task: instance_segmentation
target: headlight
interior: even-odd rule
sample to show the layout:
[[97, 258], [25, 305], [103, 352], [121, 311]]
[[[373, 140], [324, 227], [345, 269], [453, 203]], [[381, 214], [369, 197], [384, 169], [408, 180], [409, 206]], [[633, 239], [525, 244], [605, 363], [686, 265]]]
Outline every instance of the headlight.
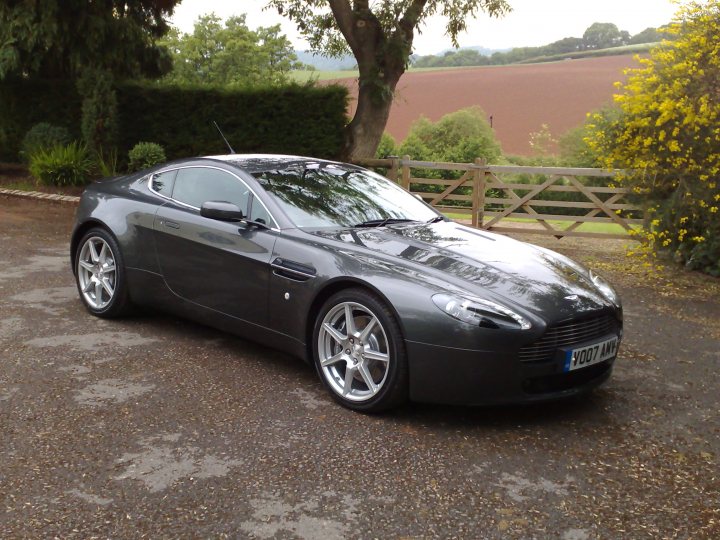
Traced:
[[620, 301], [618, 295], [611, 285], [598, 275], [591, 270], [589, 272], [589, 276], [592, 282], [603, 295], [616, 306], [620, 308]]
[[467, 298], [440, 293], [432, 297], [433, 302], [436, 306], [447, 314], [456, 319], [472, 325], [493, 328], [512, 328], [526, 330], [531, 328], [531, 323], [520, 315], [503, 305], [490, 301], [478, 298]]

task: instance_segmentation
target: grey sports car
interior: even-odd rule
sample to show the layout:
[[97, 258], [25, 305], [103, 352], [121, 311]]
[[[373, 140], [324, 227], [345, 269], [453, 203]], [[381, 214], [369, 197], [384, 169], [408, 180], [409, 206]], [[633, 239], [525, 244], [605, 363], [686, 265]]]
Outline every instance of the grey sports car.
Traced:
[[580, 394], [609, 379], [622, 335], [622, 306], [614, 289], [597, 275], [564, 256], [545, 249], [452, 222], [414, 196], [378, 174], [353, 165], [301, 157], [266, 155], [226, 155], [176, 161], [134, 174], [91, 184], [82, 196], [71, 241], [71, 259], [80, 297], [91, 314], [108, 318], [124, 315], [133, 304], [154, 306], [274, 347], [312, 362], [329, 394], [344, 406], [361, 411], [380, 411], [407, 401], [479, 404], [540, 401]]

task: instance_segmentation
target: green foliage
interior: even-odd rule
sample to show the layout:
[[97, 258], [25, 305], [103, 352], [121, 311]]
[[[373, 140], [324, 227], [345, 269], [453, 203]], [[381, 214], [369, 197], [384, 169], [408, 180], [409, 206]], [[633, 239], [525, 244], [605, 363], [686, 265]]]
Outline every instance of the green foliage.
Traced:
[[[585, 32], [583, 38], [567, 37], [544, 46], [514, 48], [508, 51], [498, 51], [489, 56], [472, 49], [462, 49], [455, 51], [447, 51], [441, 55], [432, 55], [416, 57], [412, 62], [414, 68], [502, 65], [532, 61], [546, 61], [568, 57], [602, 56], [625, 53], [629, 51], [623, 47], [628, 44], [635, 45], [658, 42], [662, 37], [659, 30], [650, 27], [631, 38], [627, 31], [621, 31], [612, 23], [594, 23]], [[594, 53], [602, 49], [603, 53]]]
[[633, 45], [633, 44], [654, 43], [660, 42], [663, 38], [663, 34], [661, 30], [651, 27], [649, 27], [644, 30], [634, 35], [628, 40], [628, 44]]
[[628, 173], [623, 183], [642, 196], [640, 200], [646, 205], [650, 223], [643, 235], [655, 253], [666, 251], [689, 267], [720, 276], [720, 92], [720, 56], [718, 52], [718, 36], [720, 32], [720, 0], [711, 0], [705, 3], [690, 2], [683, 6], [677, 16], [678, 23], [667, 30], [677, 38], [652, 50], [649, 58], [641, 60], [643, 67], [630, 71], [627, 81], [615, 98], [620, 110], [618, 117], [609, 120], [599, 115], [592, 116], [585, 140], [592, 150], [601, 156], [605, 166], [626, 169]]
[[554, 138], [548, 124], [543, 123], [538, 131], [529, 133], [529, 145], [533, 153], [533, 154], [543, 156], [552, 154], [554, 150], [554, 146], [558, 143], [558, 140]]
[[159, 144], [150, 142], [140, 142], [131, 149], [128, 155], [128, 167], [130, 172], [133, 172], [148, 168], [166, 161], [166, 156], [163, 148]]
[[426, 118], [422, 118], [414, 124], [408, 136], [400, 147], [399, 152], [403, 155], [410, 155], [413, 159], [433, 161], [460, 162], [466, 163], [472, 162], [478, 157], [483, 158], [490, 163], [495, 163], [501, 156], [500, 146], [487, 120], [484, 112], [478, 107], [471, 107], [445, 115], [437, 123], [432, 123]]
[[[117, 147], [119, 155], [124, 156], [138, 141], [151, 140], [162, 145], [169, 159], [193, 156], [227, 153], [227, 149], [211, 122], [216, 120], [237, 152], [272, 152], [336, 158], [340, 155], [346, 122], [347, 88], [340, 86], [315, 87], [300, 85], [267, 88], [237, 89], [124, 83], [115, 86], [118, 103], [118, 128]], [[81, 113], [81, 102], [74, 84], [54, 81], [7, 81], [0, 86], [0, 160], [16, 161], [21, 139], [31, 126], [41, 120], [62, 125], [76, 126]]]
[[384, 132], [381, 138], [380, 143], [376, 152], [375, 157], [381, 159], [385, 158], [389, 156], [398, 156], [398, 151], [397, 144], [394, 138], [388, 133]]
[[58, 145], [48, 149], [41, 149], [31, 155], [29, 169], [32, 176], [46, 185], [61, 186], [83, 186], [89, 181], [93, 166], [93, 162], [89, 155], [87, 148], [79, 143], [74, 142], [67, 145]]
[[590, 133], [602, 125], [602, 129], [608, 132], [613, 124], [620, 116], [620, 110], [615, 107], [605, 107], [588, 115], [586, 121], [580, 126], [570, 130], [561, 136], [558, 142], [561, 166], [576, 167], [602, 167], [606, 165], [597, 149], [588, 143]]
[[170, 50], [173, 60], [173, 71], [164, 79], [170, 82], [177, 83], [230, 85], [242, 87], [262, 85], [287, 84], [289, 71], [299, 65], [291, 43], [281, 32], [279, 25], [252, 30], [247, 27], [245, 15], [230, 17], [223, 25], [220, 18], [214, 14], [200, 16], [195, 24], [193, 34], [182, 34], [173, 29], [162, 43]]
[[32, 127], [26, 134], [22, 141], [22, 149], [19, 156], [25, 161], [29, 161], [30, 156], [42, 149], [48, 149], [58, 145], [68, 145], [72, 140], [72, 136], [66, 128], [44, 122], [40, 122]]
[[0, 80], [12, 76], [20, 77], [73, 78], [86, 67], [109, 70], [119, 77], [147, 76], [156, 77], [170, 70], [170, 61], [166, 49], [157, 46], [156, 40], [167, 32], [169, 27], [165, 17], [171, 14], [179, 0], [107, 0], [100, 2], [87, 0], [0, 1]]
[[81, 124], [81, 129], [84, 141], [89, 148], [97, 152], [114, 146], [117, 133], [117, 100], [111, 73], [89, 69], [83, 72], [77, 84], [79, 92], [83, 97]]
[[106, 151], [101, 149], [95, 153], [95, 163], [99, 172], [102, 177], [112, 177], [118, 175], [119, 171], [118, 164], [118, 155], [116, 147]]
[[586, 49], [602, 49], [626, 45], [630, 39], [630, 34], [626, 31], [620, 31], [616, 25], [612, 23], [600, 23], [596, 22], [587, 28], [583, 36], [583, 41]]

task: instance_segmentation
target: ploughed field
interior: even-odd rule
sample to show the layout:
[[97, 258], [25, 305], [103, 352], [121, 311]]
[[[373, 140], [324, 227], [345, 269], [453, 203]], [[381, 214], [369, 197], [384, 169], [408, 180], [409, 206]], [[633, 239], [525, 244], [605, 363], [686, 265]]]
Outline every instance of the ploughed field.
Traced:
[[[587, 113], [612, 102], [615, 82], [625, 80], [624, 69], [639, 66], [632, 55], [559, 61], [551, 63], [504, 66], [490, 66], [432, 71], [408, 72], [399, 81], [397, 94], [386, 130], [399, 142], [406, 137], [413, 122], [423, 115], [434, 121], [448, 113], [471, 106], [480, 106], [493, 120], [493, 126], [506, 154], [530, 155], [529, 135], [547, 124], [555, 137], [582, 123]], [[348, 78], [328, 82], [348, 85], [353, 96], [357, 96], [357, 80]], [[354, 113], [355, 101], [352, 100], [350, 113]]]

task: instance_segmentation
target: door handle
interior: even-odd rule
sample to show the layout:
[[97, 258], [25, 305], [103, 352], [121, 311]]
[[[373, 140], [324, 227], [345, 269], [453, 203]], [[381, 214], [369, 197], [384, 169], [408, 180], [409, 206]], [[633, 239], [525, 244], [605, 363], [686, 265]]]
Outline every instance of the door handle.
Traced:
[[180, 229], [180, 225], [177, 223], [172, 221], [162, 220], [161, 223], [162, 224], [167, 227], [175, 229]]

